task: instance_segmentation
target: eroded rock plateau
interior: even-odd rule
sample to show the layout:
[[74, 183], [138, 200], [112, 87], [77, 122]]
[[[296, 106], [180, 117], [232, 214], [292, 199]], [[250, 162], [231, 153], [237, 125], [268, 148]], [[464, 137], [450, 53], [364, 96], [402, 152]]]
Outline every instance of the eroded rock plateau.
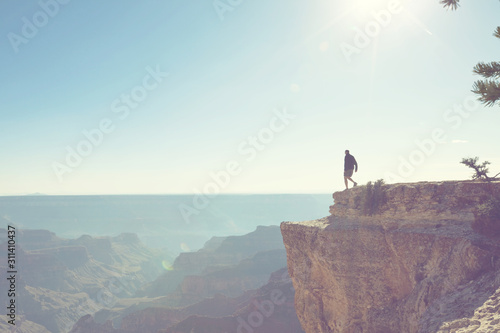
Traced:
[[500, 195], [500, 182], [486, 183], [468, 181], [464, 182], [432, 182], [386, 185], [382, 187], [384, 197], [377, 204], [377, 213], [366, 216], [366, 185], [333, 194], [335, 204], [330, 207], [331, 216], [315, 221], [282, 223], [281, 228], [287, 254], [288, 269], [296, 291], [295, 306], [299, 320], [307, 333], [330, 332], [356, 333], [360, 332], [381, 333], [401, 332], [410, 333], [453, 332], [500, 332], [500, 238], [478, 227], [475, 222], [474, 210], [488, 198]]

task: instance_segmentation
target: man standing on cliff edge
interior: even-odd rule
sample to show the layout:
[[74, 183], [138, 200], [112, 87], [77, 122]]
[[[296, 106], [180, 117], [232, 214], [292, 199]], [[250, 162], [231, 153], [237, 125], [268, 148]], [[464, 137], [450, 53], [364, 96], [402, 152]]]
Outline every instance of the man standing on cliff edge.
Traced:
[[344, 180], [346, 188], [347, 190], [348, 188], [348, 180], [349, 180], [354, 183], [353, 184], [353, 188], [354, 187], [358, 184], [351, 178], [353, 174], [353, 171], [357, 172], [358, 168], [358, 165], [354, 156], [350, 155], [349, 150], [345, 150], [344, 171]]

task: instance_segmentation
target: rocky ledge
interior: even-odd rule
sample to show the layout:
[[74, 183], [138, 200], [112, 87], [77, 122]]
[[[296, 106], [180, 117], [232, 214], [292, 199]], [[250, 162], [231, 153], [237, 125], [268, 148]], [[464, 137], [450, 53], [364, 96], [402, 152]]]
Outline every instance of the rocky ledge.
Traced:
[[494, 197], [500, 198], [500, 182], [487, 183], [467, 181], [458, 182], [431, 182], [385, 185], [377, 188], [362, 186], [333, 194], [335, 204], [330, 207], [330, 216], [319, 220], [304, 222], [282, 222], [281, 229], [287, 253], [288, 269], [296, 291], [295, 304], [297, 314], [303, 328], [307, 333], [330, 332], [355, 333], [361, 332], [378, 333], [404, 332], [409, 333], [452, 332], [500, 332], [500, 236], [494, 232], [500, 221], [490, 219], [488, 224], [478, 223], [478, 207]]

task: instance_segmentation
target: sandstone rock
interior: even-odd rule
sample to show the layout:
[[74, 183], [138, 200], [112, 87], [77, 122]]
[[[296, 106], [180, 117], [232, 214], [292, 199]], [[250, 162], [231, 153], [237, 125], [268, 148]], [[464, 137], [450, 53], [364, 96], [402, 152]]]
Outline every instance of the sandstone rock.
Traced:
[[26, 316], [22, 315], [16, 315], [15, 326], [13, 326], [7, 322], [7, 317], [4, 315], [0, 317], [0, 332], [4, 332], [27, 333], [52, 333], [43, 326], [33, 322], [26, 319]]
[[[250, 258], [261, 252], [278, 249], [284, 249], [281, 233], [278, 226], [258, 226], [255, 231], [241, 236], [215, 237], [208, 241], [204, 247], [198, 251], [194, 252], [181, 253], [176, 259], [173, 265], [173, 270], [166, 272], [151, 283], [147, 285], [138, 292], [136, 296], [141, 296], [156, 297], [174, 292], [178, 285], [183, 282], [187, 276], [200, 275], [207, 275], [216, 271], [220, 271], [235, 265], [239, 264], [242, 260]], [[195, 280], [200, 278], [187, 278], [195, 283]], [[273, 271], [278, 267], [273, 267]]]
[[[476, 232], [472, 227], [474, 220], [474, 208], [489, 196], [500, 194], [500, 182], [490, 183], [470, 182], [431, 182], [384, 185], [386, 199], [380, 206], [376, 215], [364, 216], [361, 207], [364, 187], [334, 193], [335, 204], [330, 207], [331, 216], [320, 220], [305, 222], [285, 222], [280, 225], [287, 253], [288, 268], [296, 290], [295, 303], [297, 314], [306, 333], [331, 332], [355, 333], [360, 332], [401, 333], [434, 332], [466, 328], [470, 330], [481, 327], [495, 327], [496, 315], [481, 317], [481, 312], [475, 313], [471, 307], [490, 309], [497, 304], [495, 298], [487, 304], [473, 292], [468, 295], [471, 305], [453, 307], [451, 299], [445, 298], [458, 293], [463, 285], [478, 283], [487, 274], [491, 274], [490, 280], [495, 282], [483, 293], [492, 297], [499, 286], [498, 276], [500, 256], [500, 239]], [[436, 304], [452, 309], [448, 315], [441, 318]], [[466, 308], [472, 313], [460, 313]]]
[[286, 269], [282, 269], [272, 273], [267, 284], [255, 290], [249, 290], [239, 297], [229, 298], [220, 294], [184, 308], [148, 307], [138, 311], [132, 312], [125, 316], [118, 327], [114, 329], [110, 320], [100, 324], [90, 316], [82, 317], [69, 333], [85, 333], [89, 332], [118, 333], [152, 332], [165, 333], [231, 333], [235, 332], [244, 333], [304, 333], [299, 324], [294, 308], [294, 290]]
[[[137, 236], [130, 234], [123, 234], [116, 237], [97, 237], [83, 236], [76, 240], [59, 238], [50, 232], [42, 230], [19, 230], [19, 237], [16, 249], [16, 262], [18, 266], [16, 285], [16, 298], [20, 305], [20, 315], [23, 319], [24, 327], [17, 332], [67, 332], [79, 318], [87, 314], [93, 314], [102, 309], [113, 305], [119, 298], [133, 295], [139, 286], [157, 277], [162, 270], [158, 264], [165, 256], [159, 251], [149, 249], [139, 242]], [[0, 279], [0, 290], [8, 290], [8, 279]], [[0, 251], [7, 254], [7, 245], [4, 241], [0, 246]], [[0, 271], [7, 272], [5, 260], [0, 265]], [[5, 229], [0, 229], [1, 239], [7, 239]], [[98, 255], [99, 250], [106, 251], [105, 255]], [[106, 262], [98, 261], [99, 257]], [[4, 327], [0, 325], [0, 332]]]

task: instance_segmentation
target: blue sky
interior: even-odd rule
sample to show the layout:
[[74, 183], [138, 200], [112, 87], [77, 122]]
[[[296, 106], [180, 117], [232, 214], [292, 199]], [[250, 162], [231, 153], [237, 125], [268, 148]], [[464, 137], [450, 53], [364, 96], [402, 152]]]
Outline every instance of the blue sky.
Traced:
[[471, 71], [476, 62], [498, 60], [499, 41], [491, 35], [498, 24], [499, 1], [464, 1], [458, 11], [443, 10], [438, 0], [406, 1], [326, 0], [248, 1], [244, 0], [148, 1], [5, 1], [0, 2], [1, 37], [0, 48], [1, 139], [0, 194], [11, 195], [34, 193], [61, 194], [184, 193], [209, 192], [234, 193], [328, 193], [343, 189], [343, 151], [349, 148], [361, 167], [353, 178], [361, 183], [385, 177], [388, 182], [465, 179], [471, 175], [468, 169], [458, 163], [462, 157], [477, 156], [492, 163], [491, 170], [500, 172], [498, 125], [500, 121], [500, 109], [479, 106], [470, 90], [475, 77]]

